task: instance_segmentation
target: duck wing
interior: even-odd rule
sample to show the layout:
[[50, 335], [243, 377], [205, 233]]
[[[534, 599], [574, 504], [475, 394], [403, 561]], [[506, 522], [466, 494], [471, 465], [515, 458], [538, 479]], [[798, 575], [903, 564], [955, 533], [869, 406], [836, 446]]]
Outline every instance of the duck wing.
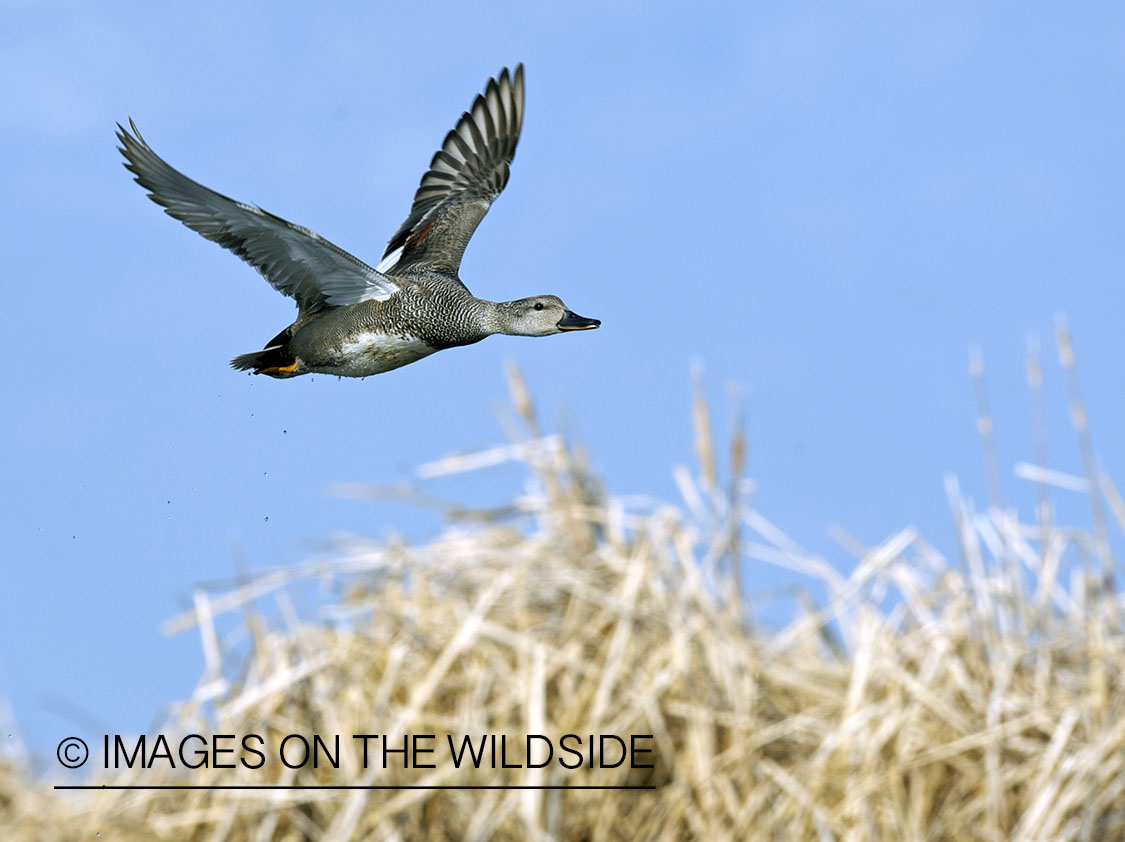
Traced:
[[416, 192], [410, 214], [389, 242], [378, 268], [391, 274], [410, 268], [421, 268], [456, 277], [463, 253], [473, 233], [493, 202], [506, 185], [521, 130], [524, 110], [524, 88], [523, 65], [519, 64], [511, 76], [505, 67], [497, 78], [490, 79], [484, 92], [477, 96], [470, 110], [464, 113], [435, 155]]
[[131, 132], [118, 124], [119, 150], [126, 159], [124, 166], [135, 175], [135, 181], [148, 191], [149, 198], [165, 208], [165, 212], [199, 234], [231, 251], [259, 271], [276, 290], [295, 299], [302, 313], [312, 312], [326, 307], [345, 306], [369, 299], [385, 300], [399, 288], [394, 281], [309, 229], [295, 225], [258, 207], [241, 203], [202, 186], [170, 166], [153, 151], [130, 119]]

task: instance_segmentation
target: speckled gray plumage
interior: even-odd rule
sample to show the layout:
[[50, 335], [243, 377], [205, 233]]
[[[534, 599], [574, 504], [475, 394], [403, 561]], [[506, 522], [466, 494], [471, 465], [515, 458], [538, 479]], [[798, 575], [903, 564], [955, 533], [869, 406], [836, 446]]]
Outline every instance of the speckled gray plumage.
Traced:
[[461, 257], [473, 232], [506, 183], [522, 126], [524, 106], [523, 68], [520, 64], [512, 75], [505, 67], [449, 132], [420, 182], [408, 217], [392, 237], [376, 269], [307, 229], [208, 189], [171, 167], [150, 148], [130, 120], [131, 131], [119, 126], [120, 149], [135, 179], [166, 212], [203, 236], [227, 248], [257, 269], [277, 290], [296, 299], [298, 318], [260, 351], [235, 357], [233, 367], [285, 378], [318, 371], [360, 377], [397, 368], [442, 349], [473, 343], [495, 333], [535, 336], [598, 327], [599, 321], [574, 315], [556, 296], [545, 295], [499, 303], [473, 297], [458, 275]]
[[396, 277], [403, 291], [384, 301], [368, 300], [348, 308], [333, 308], [319, 311], [300, 324], [291, 348], [295, 354], [306, 354], [311, 359], [318, 349], [328, 349], [361, 332], [396, 334], [418, 338], [437, 350], [475, 343], [492, 334], [488, 302], [475, 298], [462, 287], [451, 284], [444, 278], [435, 276], [425, 280]]

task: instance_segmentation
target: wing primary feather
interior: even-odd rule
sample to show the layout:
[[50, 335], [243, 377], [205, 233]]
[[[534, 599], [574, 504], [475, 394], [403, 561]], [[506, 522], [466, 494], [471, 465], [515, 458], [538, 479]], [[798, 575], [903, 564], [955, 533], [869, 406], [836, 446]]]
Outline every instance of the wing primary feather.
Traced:
[[164, 208], [167, 213], [204, 237], [221, 245], [254, 267], [280, 292], [295, 299], [302, 312], [314, 311], [325, 307], [352, 304], [362, 300], [387, 298], [399, 288], [392, 280], [309, 229], [291, 223], [258, 207], [239, 202], [202, 185], [170, 166], [150, 147], [130, 117], [130, 131], [118, 124], [119, 150], [125, 159], [124, 164], [153, 201]]
[[[483, 92], [475, 97], [469, 110], [463, 113], [452, 130], [448, 132], [419, 183], [409, 215], [389, 241], [379, 265], [390, 271], [404, 271], [411, 267], [444, 273], [455, 279], [465, 247], [491, 204], [507, 184], [522, 125], [524, 90], [524, 65], [518, 64], [513, 74], [507, 67], [487, 82]], [[393, 263], [389, 259], [397, 253]]]

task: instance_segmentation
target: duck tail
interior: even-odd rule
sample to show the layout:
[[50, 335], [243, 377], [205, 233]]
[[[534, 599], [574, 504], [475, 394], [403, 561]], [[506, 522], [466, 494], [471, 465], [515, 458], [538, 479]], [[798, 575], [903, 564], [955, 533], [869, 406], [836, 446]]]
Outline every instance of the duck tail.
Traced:
[[251, 371], [255, 374], [265, 374], [277, 378], [286, 378], [296, 376], [298, 365], [296, 360], [289, 351], [290, 330], [287, 328], [271, 340], [262, 350], [237, 356], [229, 362], [233, 368], [240, 371]]

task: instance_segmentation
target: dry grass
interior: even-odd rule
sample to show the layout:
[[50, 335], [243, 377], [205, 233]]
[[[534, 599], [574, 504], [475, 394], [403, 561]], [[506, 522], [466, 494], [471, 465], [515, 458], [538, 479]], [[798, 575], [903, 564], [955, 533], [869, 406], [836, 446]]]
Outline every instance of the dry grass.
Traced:
[[[0, 769], [0, 839], [129, 840], [611, 840], [1125, 840], [1125, 638], [1106, 529], [1125, 526], [1121, 497], [1103, 474], [1070, 479], [1027, 465], [1019, 470], [1043, 484], [1084, 484], [1103, 520], [1089, 531], [1052, 523], [1044, 507], [1032, 524], [999, 507], [974, 512], [949, 481], [961, 557], [950, 563], [908, 527], [875, 548], [854, 547], [858, 560], [848, 577], [802, 550], [748, 504], [740, 482], [721, 490], [707, 408], [700, 398], [695, 415], [701, 478], [678, 471], [684, 508], [629, 502], [604, 494], [579, 451], [540, 431], [523, 384], [513, 376], [514, 403], [524, 426], [508, 447], [424, 466], [427, 475], [462, 471], [504, 460], [519, 460], [529, 469], [527, 491], [502, 511], [449, 510], [450, 525], [440, 537], [424, 545], [346, 540], [335, 554], [220, 592], [198, 593], [195, 610], [168, 622], [169, 631], [199, 627], [208, 666], [192, 699], [178, 706], [163, 733], [287, 735], [379, 733], [398, 745], [409, 734], [652, 734], [654, 769], [486, 769], [470, 774], [435, 756], [436, 770], [359, 768], [356, 752], [342, 751], [342, 768], [289, 770], [275, 761], [258, 770], [116, 771], [94, 782], [395, 785], [524, 784], [651, 785], [644, 790], [346, 790], [60, 792], [27, 780], [12, 763]], [[750, 629], [734, 573], [746, 559], [804, 571], [824, 583], [829, 598], [778, 632]], [[339, 593], [316, 622], [300, 621], [288, 607], [286, 585], [312, 576]], [[1089, 572], [1058, 580], [1067, 558], [1089, 559]], [[251, 607], [269, 596], [282, 608], [272, 623]], [[737, 434], [729, 459], [739, 477], [745, 448]], [[386, 495], [382, 489], [352, 488], [352, 494]]]

